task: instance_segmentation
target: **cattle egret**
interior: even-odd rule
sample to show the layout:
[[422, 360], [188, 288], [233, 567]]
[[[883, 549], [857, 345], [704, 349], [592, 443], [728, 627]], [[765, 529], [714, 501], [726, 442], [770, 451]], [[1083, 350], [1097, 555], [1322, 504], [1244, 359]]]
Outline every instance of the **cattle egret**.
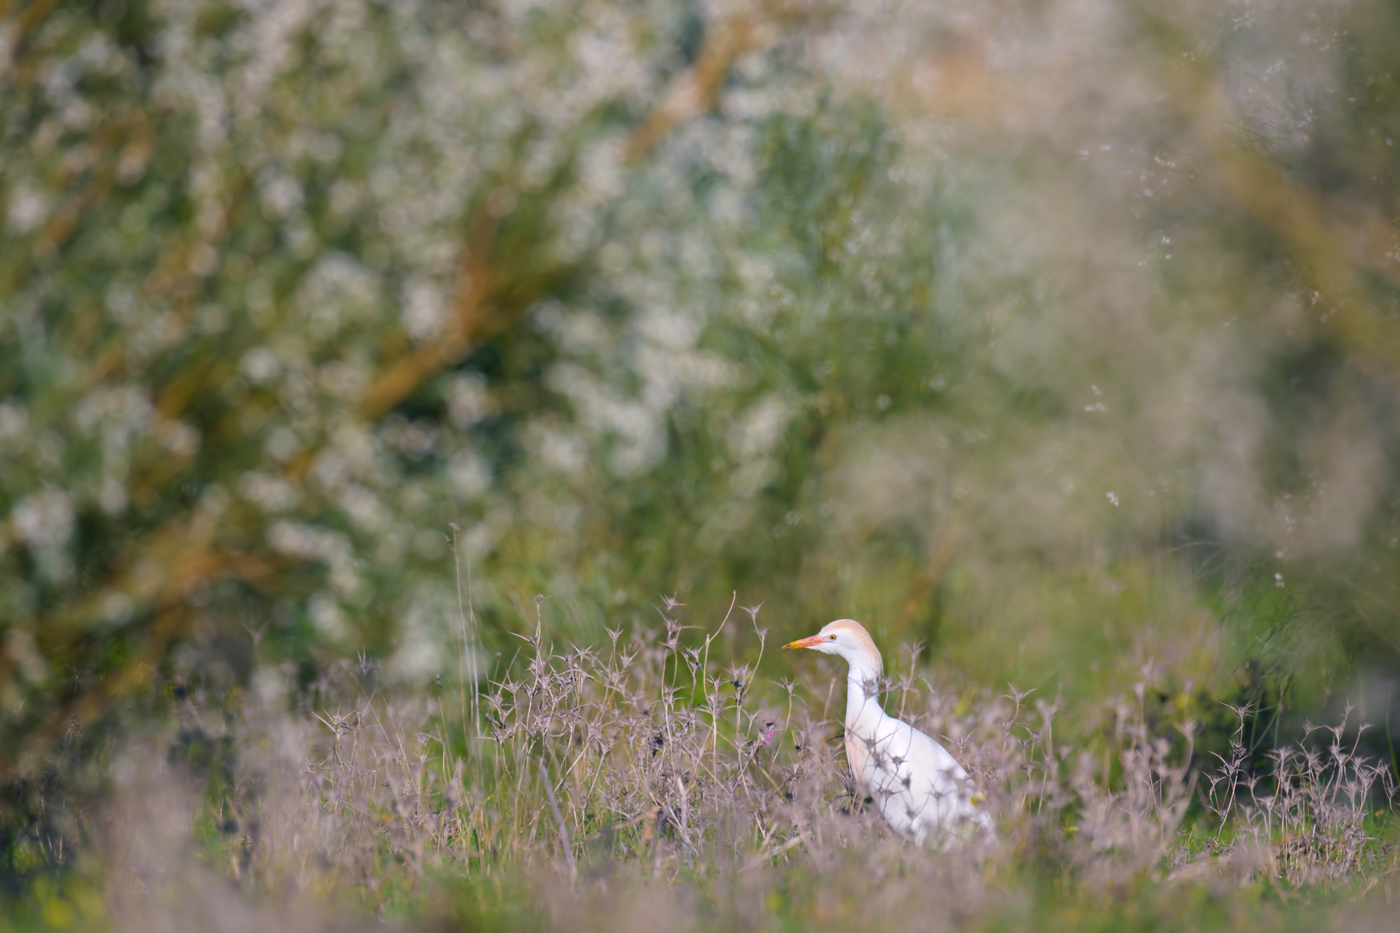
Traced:
[[878, 679], [882, 672], [882, 658], [868, 632], [856, 621], [846, 619], [830, 622], [817, 634], [782, 646], [789, 649], [806, 648], [843, 657], [849, 664], [845, 726], [845, 748], [859, 795], [870, 796], [892, 828], [921, 845], [931, 839], [936, 843], [984, 831], [990, 837], [995, 835], [989, 813], [981, 805], [982, 797], [967, 774], [947, 750], [935, 740], [910, 725], [887, 715], [878, 702]]

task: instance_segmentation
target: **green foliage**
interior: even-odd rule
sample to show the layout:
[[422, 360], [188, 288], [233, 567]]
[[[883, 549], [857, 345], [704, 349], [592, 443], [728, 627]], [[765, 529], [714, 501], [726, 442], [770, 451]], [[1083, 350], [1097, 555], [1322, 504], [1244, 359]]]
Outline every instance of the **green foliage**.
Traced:
[[[0, 5], [0, 737], [5, 871], [15, 880], [39, 867], [31, 855], [76, 826], [35, 809], [58, 785], [97, 795], [112, 742], [169, 712], [168, 689], [236, 690], [262, 665], [292, 664], [297, 693], [338, 660], [362, 654], [384, 684], [410, 692], [509, 661], [542, 593], [548, 630], [586, 645], [653, 616], [659, 592], [716, 615], [739, 593], [792, 634], [839, 615], [860, 617], [884, 644], [922, 642], [939, 677], [1087, 702], [1125, 690], [1148, 669], [1174, 710], [1220, 727], [1202, 746], [1223, 751], [1230, 733], [1217, 701], [1254, 704], [1260, 755], [1345, 698], [1359, 701], [1375, 753], [1393, 757], [1400, 520], [1394, 200], [1400, 44], [1386, 3], [1231, 13], [1144, 1], [1089, 14], [1059, 2], [881, 7], [776, 2], [728, 12], [678, 0], [607, 3], [147, 0]], [[451, 651], [464, 617], [480, 628], [469, 658]], [[218, 772], [220, 751], [192, 740], [185, 752]]]

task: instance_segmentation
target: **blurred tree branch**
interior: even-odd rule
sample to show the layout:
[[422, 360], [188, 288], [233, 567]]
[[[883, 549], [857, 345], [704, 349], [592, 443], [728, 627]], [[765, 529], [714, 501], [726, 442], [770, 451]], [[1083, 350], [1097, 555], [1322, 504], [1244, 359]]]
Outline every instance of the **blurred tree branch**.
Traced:
[[693, 66], [674, 81], [662, 100], [631, 134], [624, 145], [628, 162], [636, 162], [647, 154], [678, 125], [699, 115], [714, 107], [730, 68], [739, 57], [757, 47], [767, 30], [761, 30], [756, 14], [743, 12], [715, 29], [702, 48]]
[[[21, 36], [28, 35], [44, 23], [48, 16], [58, 5], [58, 0], [32, 0], [23, 10], [18, 12], [18, 25]], [[10, 5], [10, 0], [0, 0], [0, 19], [4, 19]]]

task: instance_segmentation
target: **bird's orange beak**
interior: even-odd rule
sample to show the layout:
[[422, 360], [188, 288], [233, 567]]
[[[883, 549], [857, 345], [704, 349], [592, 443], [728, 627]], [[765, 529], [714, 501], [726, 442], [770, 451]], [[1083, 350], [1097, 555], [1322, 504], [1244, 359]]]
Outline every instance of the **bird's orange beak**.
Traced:
[[814, 635], [806, 638], [796, 640], [782, 646], [785, 649], [792, 649], [811, 648], [818, 644], [822, 641], [820, 635]]

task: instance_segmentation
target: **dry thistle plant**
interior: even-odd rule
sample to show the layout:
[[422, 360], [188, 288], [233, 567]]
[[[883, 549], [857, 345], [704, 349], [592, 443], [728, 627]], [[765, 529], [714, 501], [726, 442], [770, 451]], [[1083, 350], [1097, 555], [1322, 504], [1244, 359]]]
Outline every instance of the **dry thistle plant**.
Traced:
[[[954, 929], [1005, 905], [990, 892], [1016, 884], [1017, 871], [1039, 863], [1084, 891], [1119, 890], [1136, 881], [1258, 877], [1304, 884], [1376, 877], [1362, 820], [1378, 791], [1388, 797], [1395, 789], [1387, 770], [1342, 744], [1346, 724], [1310, 732], [1331, 737], [1320, 751], [1308, 743], [1274, 753], [1269, 779], [1248, 773], [1241, 731], [1222, 765], [1201, 782], [1211, 828], [1203, 852], [1193, 861], [1183, 826], [1196, 791], [1191, 722], [1150, 727], [1144, 704], [1146, 677], [1127, 695], [1080, 715], [1075, 741], [1056, 732], [1057, 704], [1013, 690], [1002, 696], [936, 691], [914, 663], [882, 685], [885, 706], [946, 743], [985, 791], [1001, 838], [922, 850], [890, 832], [874, 808], [855, 798], [840, 744], [839, 703], [823, 683], [775, 682], [759, 675], [767, 636], [753, 610], [742, 626], [729, 613], [714, 631], [697, 637], [669, 599], [655, 629], [609, 630], [601, 646], [556, 646], [537, 617], [519, 658], [483, 679], [479, 712], [463, 685], [448, 685], [437, 699], [405, 699], [366, 690], [371, 662], [333, 667], [292, 705], [284, 692], [285, 674], [266, 670], [234, 719], [208, 722], [194, 700], [182, 712], [182, 727], [229, 735], [233, 748], [226, 794], [205, 803], [225, 832], [200, 871], [226, 875], [260, 896], [344, 904], [348, 892], [357, 910], [388, 917], [422, 902], [425, 882], [469, 876], [507, 892], [527, 883], [534, 907], [559, 926], [694, 922], [698, 911], [733, 929], [769, 927], [783, 910], [837, 923], [852, 920], [851, 903], [865, 900], [864, 917], [900, 916], [917, 909], [933, 928]], [[727, 632], [752, 641], [754, 663], [722, 664], [715, 641]], [[150, 896], [135, 911], [128, 884], [117, 909], [149, 920]], [[794, 874], [821, 884], [789, 885]]]
[[1380, 796], [1388, 809], [1396, 791], [1395, 777], [1387, 766], [1357, 753], [1365, 723], [1356, 729], [1349, 747], [1343, 738], [1354, 709], [1349, 703], [1339, 724], [1327, 726], [1304, 725], [1304, 737], [1293, 744], [1268, 751], [1262, 770], [1252, 769], [1244, 737], [1248, 708], [1232, 708], [1238, 722], [1227, 756], [1220, 756], [1220, 769], [1209, 776], [1205, 804], [1230, 833], [1223, 831], [1210, 841], [1210, 855], [1253, 864], [1270, 879], [1282, 879], [1295, 886], [1347, 880], [1366, 871], [1368, 833], [1364, 822]]

